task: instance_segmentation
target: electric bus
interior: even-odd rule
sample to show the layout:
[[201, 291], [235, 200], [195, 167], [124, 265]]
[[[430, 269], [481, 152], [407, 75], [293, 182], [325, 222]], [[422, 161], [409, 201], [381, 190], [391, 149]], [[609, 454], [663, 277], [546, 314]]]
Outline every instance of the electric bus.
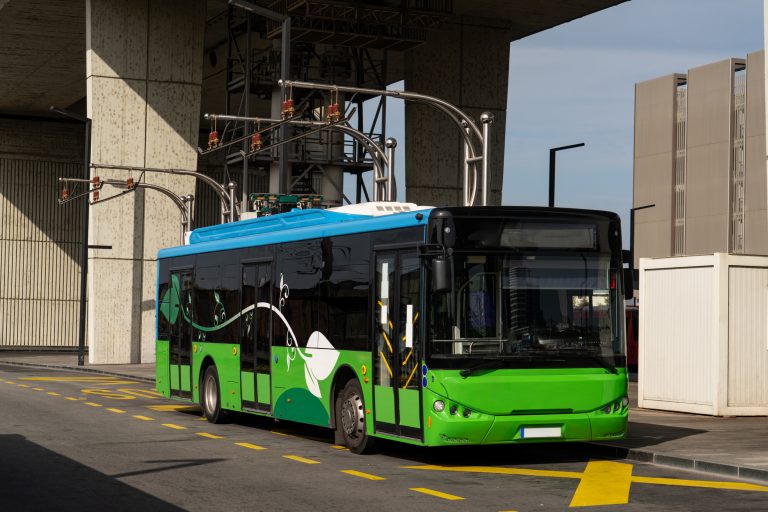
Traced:
[[190, 234], [188, 244], [158, 252], [157, 311], [157, 389], [167, 397], [199, 404], [209, 422], [221, 422], [234, 411], [332, 428], [338, 442], [357, 454], [371, 451], [378, 438], [425, 446], [580, 441], [624, 438], [628, 419], [623, 262], [618, 215], [602, 211], [533, 207], [421, 207], [408, 203], [366, 203], [327, 209], [302, 209], [197, 229]]

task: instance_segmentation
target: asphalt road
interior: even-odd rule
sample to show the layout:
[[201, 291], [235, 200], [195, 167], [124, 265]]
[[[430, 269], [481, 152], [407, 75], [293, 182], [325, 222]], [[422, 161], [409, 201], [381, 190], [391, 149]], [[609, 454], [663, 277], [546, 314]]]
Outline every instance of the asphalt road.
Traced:
[[116, 377], [0, 366], [0, 509], [4, 511], [61, 510], [138, 510], [361, 511], [542, 511], [583, 507], [588, 510], [768, 510], [768, 487], [638, 463], [601, 459], [580, 445], [545, 445], [419, 449], [390, 442], [377, 455], [357, 456], [334, 444], [330, 431], [249, 416], [237, 416], [232, 423], [217, 426], [200, 419], [200, 409], [160, 398], [150, 385]]

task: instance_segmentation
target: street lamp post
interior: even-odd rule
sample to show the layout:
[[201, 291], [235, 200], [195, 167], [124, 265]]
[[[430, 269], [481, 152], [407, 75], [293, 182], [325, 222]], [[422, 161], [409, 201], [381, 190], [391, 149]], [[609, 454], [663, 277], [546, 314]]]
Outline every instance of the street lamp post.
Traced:
[[555, 189], [555, 177], [556, 155], [557, 151], [565, 150], [585, 146], [585, 142], [576, 144], [552, 148], [549, 151], [549, 207], [554, 207]]
[[634, 267], [634, 238], [635, 216], [635, 211], [655, 207], [655, 203], [642, 206], [638, 207], [634, 207], [630, 209], [630, 264], [633, 269]]

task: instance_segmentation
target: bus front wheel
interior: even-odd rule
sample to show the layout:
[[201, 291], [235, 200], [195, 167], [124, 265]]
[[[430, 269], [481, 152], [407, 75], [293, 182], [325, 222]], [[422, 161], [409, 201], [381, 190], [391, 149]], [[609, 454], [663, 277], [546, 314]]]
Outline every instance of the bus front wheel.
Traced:
[[374, 448], [374, 439], [367, 435], [365, 409], [361, 387], [358, 380], [354, 379], [347, 382], [336, 402], [336, 428], [340, 432], [345, 444], [351, 452], [359, 454], [370, 453]]
[[211, 365], [206, 370], [202, 380], [200, 397], [202, 412], [209, 422], [214, 423], [224, 423], [226, 416], [225, 412], [221, 407], [221, 399], [219, 377], [215, 366]]

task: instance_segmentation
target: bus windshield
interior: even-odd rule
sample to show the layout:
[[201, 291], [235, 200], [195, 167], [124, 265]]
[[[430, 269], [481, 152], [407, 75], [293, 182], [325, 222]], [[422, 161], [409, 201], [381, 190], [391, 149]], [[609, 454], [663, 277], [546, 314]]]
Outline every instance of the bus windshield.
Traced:
[[625, 364], [624, 354], [623, 303], [617, 270], [611, 266], [611, 254], [592, 251], [528, 251], [455, 252], [452, 257], [453, 287], [449, 292], [433, 292], [429, 301], [431, 317], [428, 345], [428, 356], [431, 366], [446, 368], [471, 368], [479, 364], [487, 368], [602, 367], [612, 371]]

